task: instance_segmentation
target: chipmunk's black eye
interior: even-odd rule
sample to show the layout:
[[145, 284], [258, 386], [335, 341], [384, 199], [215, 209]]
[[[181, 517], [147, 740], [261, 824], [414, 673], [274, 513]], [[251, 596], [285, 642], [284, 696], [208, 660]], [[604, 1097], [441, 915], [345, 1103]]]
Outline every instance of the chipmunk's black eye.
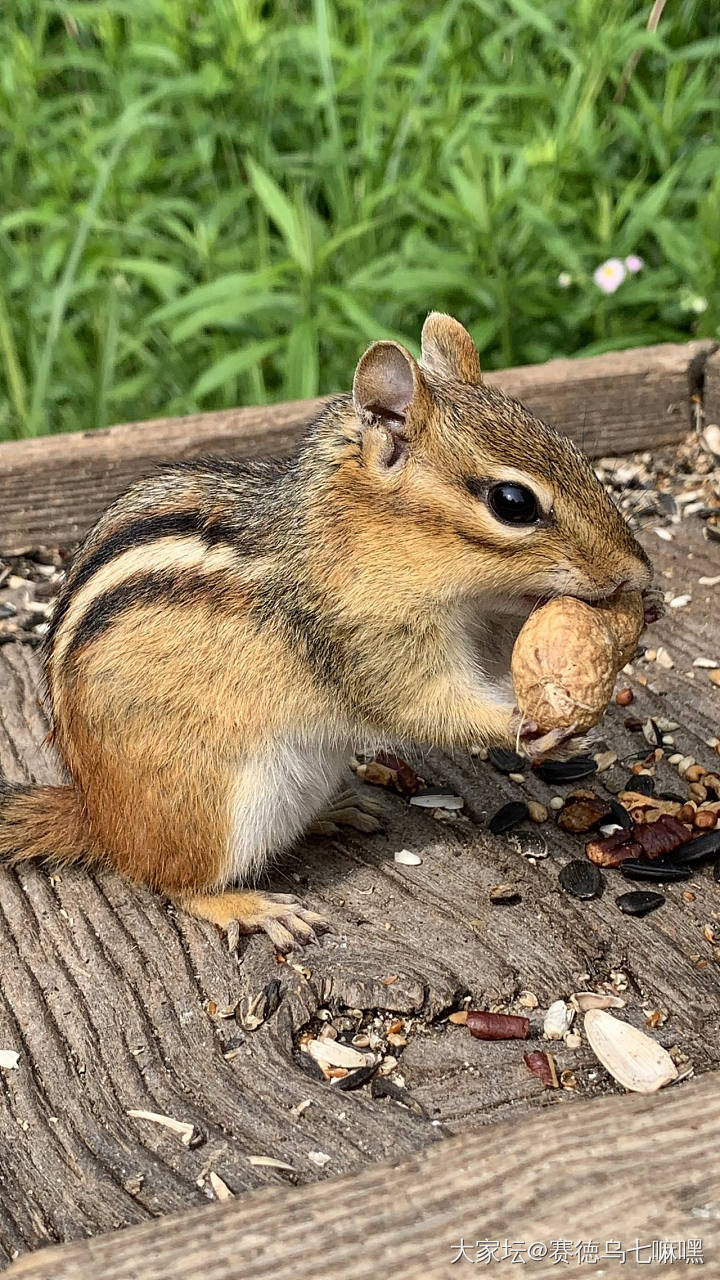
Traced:
[[520, 484], [509, 482], [502, 482], [492, 486], [488, 492], [487, 501], [491, 512], [504, 523], [516, 525], [530, 525], [536, 523], [540, 515], [536, 498], [532, 490]]

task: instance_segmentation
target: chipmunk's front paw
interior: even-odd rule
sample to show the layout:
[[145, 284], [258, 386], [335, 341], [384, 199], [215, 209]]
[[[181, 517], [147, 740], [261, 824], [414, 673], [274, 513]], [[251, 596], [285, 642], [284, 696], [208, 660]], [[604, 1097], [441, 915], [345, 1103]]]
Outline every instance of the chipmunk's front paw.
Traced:
[[642, 596], [644, 615], [644, 624], [647, 626], [659, 620], [665, 614], [665, 608], [664, 595], [662, 589], [657, 586], [653, 585], [642, 592]]
[[382, 816], [384, 812], [382, 806], [370, 796], [362, 795], [349, 788], [335, 797], [327, 809], [323, 810], [307, 828], [308, 835], [331, 835], [338, 834], [341, 827], [349, 827], [367, 834], [373, 834], [383, 830]]
[[304, 946], [318, 942], [317, 932], [329, 931], [332, 927], [324, 917], [301, 906], [292, 894], [259, 893], [254, 891], [231, 891], [213, 895], [201, 895], [184, 899], [180, 905], [190, 913], [215, 924], [226, 933], [229, 950], [236, 951], [240, 936], [258, 932], [265, 932], [279, 951], [286, 952], [299, 945]]

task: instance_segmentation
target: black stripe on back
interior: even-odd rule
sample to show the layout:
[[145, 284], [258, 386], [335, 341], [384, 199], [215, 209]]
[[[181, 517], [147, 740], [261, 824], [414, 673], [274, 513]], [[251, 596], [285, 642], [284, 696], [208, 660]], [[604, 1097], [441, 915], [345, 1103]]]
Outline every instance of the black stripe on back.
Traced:
[[144, 574], [103, 593], [90, 603], [76, 628], [65, 657], [65, 664], [71, 662], [81, 649], [98, 639], [106, 631], [128, 610], [139, 605], [148, 604], [169, 603], [173, 605], [187, 605], [197, 601], [199, 596], [207, 597], [210, 591], [216, 600], [214, 577], [185, 570]]
[[57, 632], [68, 611], [75, 592], [87, 583], [101, 568], [126, 551], [161, 539], [189, 535], [199, 537], [208, 549], [221, 543], [232, 545], [239, 541], [239, 531], [225, 523], [205, 524], [203, 515], [195, 509], [144, 517], [129, 522], [104, 539], [79, 565], [73, 574], [65, 594], [59, 600], [46, 637], [46, 652], [51, 652]]

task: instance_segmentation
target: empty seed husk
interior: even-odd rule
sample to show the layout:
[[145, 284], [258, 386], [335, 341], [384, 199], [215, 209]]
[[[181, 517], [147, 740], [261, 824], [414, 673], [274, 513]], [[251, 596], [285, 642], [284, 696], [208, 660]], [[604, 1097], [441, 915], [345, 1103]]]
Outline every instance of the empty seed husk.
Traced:
[[500, 808], [492, 817], [488, 823], [489, 830], [494, 834], [499, 834], [508, 830], [529, 817], [527, 803], [516, 801], [511, 801]]
[[596, 1056], [614, 1078], [628, 1090], [647, 1094], [655, 1092], [664, 1085], [677, 1078], [677, 1069], [668, 1052], [648, 1036], [628, 1023], [624, 1023], [602, 1009], [590, 1009], [584, 1015], [584, 1026], [588, 1041]]
[[422, 857], [411, 851], [406, 849], [402, 849], [395, 852], [393, 856], [394, 862], [403, 865], [411, 866], [420, 865], [422, 861]]
[[558, 1088], [559, 1083], [552, 1054], [542, 1051], [536, 1050], [530, 1052], [526, 1052], [523, 1056], [526, 1065], [530, 1071], [540, 1079], [546, 1088]]
[[662, 905], [667, 900], [661, 893], [647, 891], [632, 891], [621, 895], [616, 898], [616, 904], [623, 913], [631, 916], [642, 917]]
[[625, 1000], [617, 996], [602, 992], [583, 991], [574, 993], [570, 998], [570, 1002], [578, 1011], [585, 1012], [590, 1009], [625, 1008]]
[[512, 832], [508, 837], [508, 843], [518, 854], [529, 859], [545, 859], [548, 855], [548, 845], [546, 840], [540, 832], [531, 830]]
[[577, 898], [583, 900], [595, 898], [601, 893], [603, 885], [603, 879], [598, 867], [593, 862], [574, 859], [561, 868], [559, 875], [560, 884], [565, 890]]
[[652, 776], [644, 774], [631, 775], [626, 784], [626, 790], [647, 797], [653, 797], [655, 790], [655, 783]]
[[509, 883], [501, 883], [491, 887], [489, 891], [489, 897], [492, 902], [502, 904], [510, 904], [520, 901], [520, 894], [517, 886]]
[[562, 1040], [571, 1027], [574, 1016], [574, 1009], [560, 999], [551, 1003], [543, 1020], [543, 1034], [546, 1039], [553, 1040]]
[[433, 792], [424, 792], [410, 797], [409, 803], [414, 806], [426, 808], [444, 808], [450, 810], [458, 810], [462, 808], [464, 804], [463, 798], [453, 794]]
[[466, 1024], [473, 1037], [486, 1040], [526, 1039], [529, 1033], [529, 1018], [474, 1010], [469, 1010]]

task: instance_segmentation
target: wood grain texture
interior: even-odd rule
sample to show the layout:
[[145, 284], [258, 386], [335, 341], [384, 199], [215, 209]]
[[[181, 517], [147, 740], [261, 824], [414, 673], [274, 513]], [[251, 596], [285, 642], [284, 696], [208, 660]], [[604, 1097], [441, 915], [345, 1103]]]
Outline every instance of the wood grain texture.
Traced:
[[[0, 1047], [21, 1053], [17, 1071], [0, 1071], [0, 1258], [195, 1207], [212, 1198], [211, 1169], [238, 1195], [266, 1184], [306, 1183], [358, 1171], [376, 1160], [405, 1158], [443, 1138], [485, 1125], [490, 1143], [496, 1122], [550, 1106], [557, 1143], [573, 1130], [578, 1100], [616, 1091], [584, 1043], [579, 1051], [558, 1048], [557, 1067], [574, 1071], [579, 1088], [550, 1096], [527, 1071], [517, 1042], [481, 1044], [443, 1019], [467, 992], [476, 1008], [509, 1003], [531, 990], [540, 1004], [530, 1016], [535, 1039], [550, 1001], [623, 972], [630, 1020], [640, 1026], [653, 1008], [668, 1011], [655, 1036], [668, 1047], [678, 1046], [697, 1073], [720, 1067], [720, 1009], [717, 953], [704, 931], [720, 914], [720, 889], [705, 867], [692, 878], [693, 901], [682, 897], [687, 884], [668, 885], [663, 908], [642, 920], [621, 916], [613, 900], [628, 884], [609, 871], [603, 898], [589, 903], [568, 898], [558, 887], [558, 868], [583, 844], [553, 827], [543, 827], [551, 856], [533, 865], [485, 828], [486, 816], [507, 799], [531, 795], [547, 803], [553, 792], [532, 774], [520, 788], [474, 757], [426, 752], [414, 760], [428, 781], [464, 796], [466, 819], [448, 826], [393, 794], [373, 791], [386, 808], [386, 836], [307, 841], [277, 867], [270, 887], [293, 891], [334, 921], [338, 934], [281, 966], [266, 937], [247, 939], [239, 959], [228, 955], [217, 932], [111, 876], [33, 867], [0, 871]], [[717, 758], [705, 744], [720, 722], [720, 692], [691, 661], [716, 643], [712, 589], [700, 587], [696, 578], [718, 572], [717, 546], [703, 541], [699, 519], [673, 529], [673, 542], [646, 539], [667, 588], [692, 592], [693, 604], [664, 618], [653, 633], [676, 660], [672, 671], [649, 669], [651, 687], [637, 688], [636, 715], [663, 714], [678, 719], [677, 748], [710, 766]], [[407, 1020], [410, 1041], [397, 1057], [413, 1106], [371, 1096], [369, 1086], [349, 1094], [303, 1073], [297, 1037], [323, 1005], [336, 1012], [357, 1007], [386, 1022], [388, 1010]], [[37, 700], [37, 655], [23, 645], [0, 647], [0, 773], [12, 780], [57, 778], [57, 763], [42, 744], [47, 725]], [[255, 1032], [243, 1032], [235, 1018], [211, 1013], [261, 992], [276, 979], [280, 984], [279, 1009]], [[613, 705], [603, 728], [621, 758], [632, 759], [644, 742], [623, 727], [624, 711]], [[159, 1112], [194, 1125], [202, 1145], [187, 1147], [168, 1129], [127, 1115], [132, 1108]], [[522, 900], [515, 906], [492, 905], [488, 889], [507, 880], [517, 883]], [[290, 1164], [292, 1173], [250, 1165], [248, 1155], [274, 1156]], [[416, 849], [423, 862], [411, 868], [393, 863], [394, 849]], [[658, 788], [677, 787], [677, 774], [663, 764]], [[661, 1191], [643, 1177], [650, 1214]], [[701, 1112], [699, 1121], [709, 1148], [714, 1140]], [[382, 1215], [388, 1182], [371, 1211]], [[496, 1229], [470, 1215], [480, 1235]], [[307, 1099], [311, 1105], [298, 1117], [291, 1109]], [[320, 1169], [313, 1153], [330, 1157]]]
[[[318, 399], [123, 425], [100, 430], [0, 444], [0, 485], [3, 495], [3, 519], [0, 534], [0, 553], [14, 554], [42, 545], [73, 544], [83, 535], [100, 513], [129, 483], [161, 462], [212, 453], [240, 457], [261, 454], [276, 455], [288, 452], [325, 401]], [[489, 373], [486, 381], [521, 399], [534, 411], [577, 440], [591, 456], [626, 452], [681, 440], [690, 420], [690, 391], [699, 385], [703, 362], [717, 344], [704, 340], [684, 344], [666, 344], [577, 360], [559, 359], [549, 363]]]
[[[700, 1081], [677, 1085], [656, 1097], [605, 1098], [573, 1108], [571, 1124], [551, 1106], [530, 1120], [516, 1119], [450, 1140], [413, 1159], [364, 1169], [360, 1174], [306, 1188], [276, 1188], [240, 1197], [235, 1201], [62, 1248], [44, 1251], [9, 1268], [7, 1280], [126, 1280], [236, 1280], [293, 1280], [300, 1275], [318, 1280], [373, 1280], [388, 1273], [409, 1280], [444, 1280], [471, 1272], [465, 1260], [452, 1265], [462, 1239], [472, 1259], [477, 1240], [521, 1242], [595, 1241], [603, 1251], [610, 1240], [629, 1248], [655, 1240], [702, 1240], [705, 1274], [715, 1276], [720, 1265], [720, 1168], [711, 1138], [720, 1123], [720, 1074], [712, 1073]], [[625, 1262], [571, 1263], [497, 1261], [482, 1270], [498, 1277], [601, 1274], [687, 1276], [688, 1263], [648, 1265], [650, 1252], [641, 1250]]]

